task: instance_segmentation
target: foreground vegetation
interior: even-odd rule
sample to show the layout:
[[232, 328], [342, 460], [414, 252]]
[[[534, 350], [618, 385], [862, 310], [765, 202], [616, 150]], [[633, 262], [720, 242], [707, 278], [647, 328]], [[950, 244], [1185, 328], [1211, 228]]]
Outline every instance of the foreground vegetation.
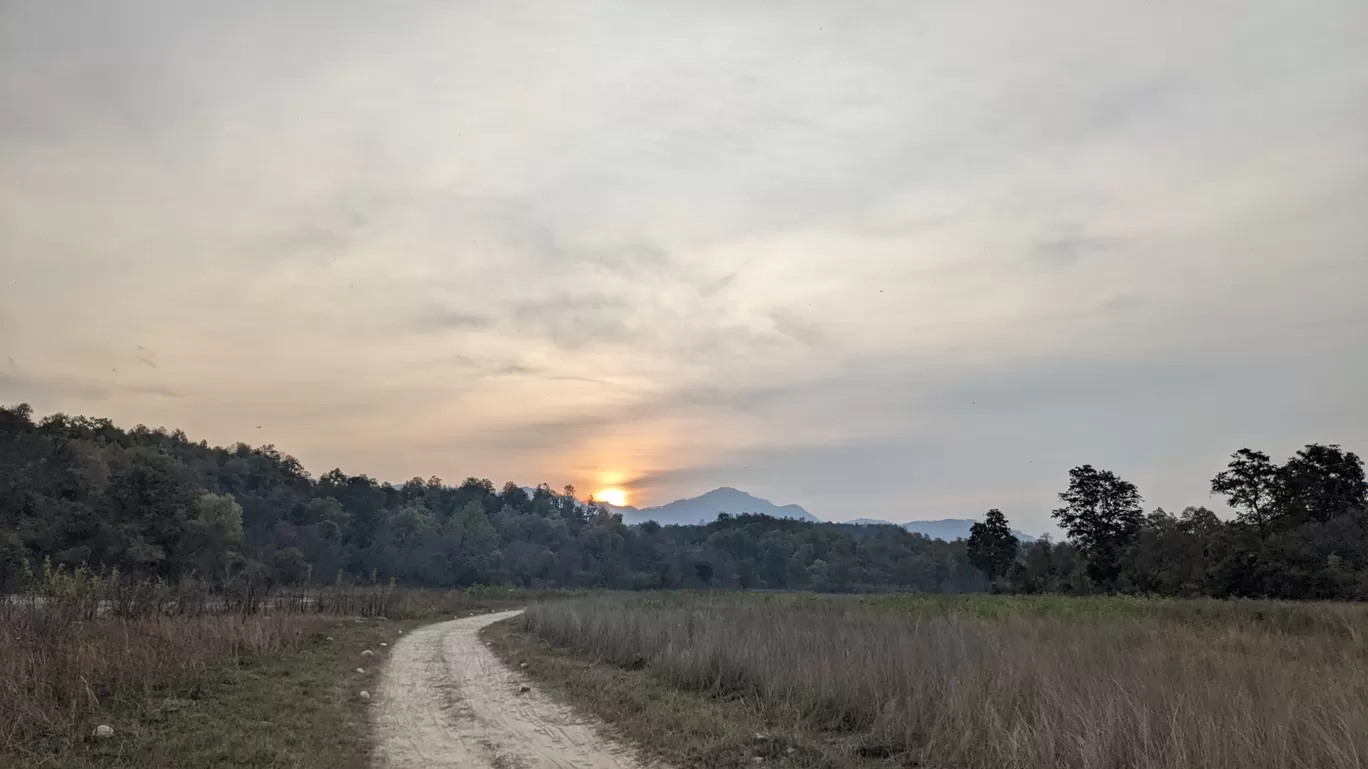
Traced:
[[[371, 688], [385, 649], [401, 632], [426, 620], [516, 605], [527, 597], [502, 591], [436, 591], [338, 586], [254, 596], [250, 601], [206, 592], [199, 586], [178, 587], [54, 571], [48, 573], [24, 595], [12, 596], [0, 606], [0, 767], [137, 767], [141, 769], [290, 766], [305, 769], [362, 769], [368, 765], [367, 724], [359, 690]], [[96, 725], [112, 726], [113, 735], [100, 740], [92, 736]], [[370, 648], [380, 655], [368, 661], [358, 653]]]
[[[983, 597], [966, 599], [694, 596], [602, 596], [536, 605], [501, 642], [503, 651], [531, 661], [528, 670], [675, 762], [741, 766], [757, 757], [781, 765], [910, 765], [997, 768], [1036, 767], [1183, 769], [1361, 768], [1368, 753], [1368, 650], [1360, 631], [1368, 621], [1368, 608], [1346, 604]], [[727, 724], [708, 713], [717, 706], [727, 710]]]

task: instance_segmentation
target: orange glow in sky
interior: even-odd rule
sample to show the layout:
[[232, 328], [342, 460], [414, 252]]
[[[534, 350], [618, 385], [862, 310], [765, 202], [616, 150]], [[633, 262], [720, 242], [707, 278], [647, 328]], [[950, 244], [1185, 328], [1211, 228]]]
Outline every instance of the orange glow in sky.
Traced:
[[623, 506], [627, 504], [627, 494], [624, 490], [615, 488], [610, 488], [599, 491], [595, 494], [595, 498], [600, 501], [616, 506]]

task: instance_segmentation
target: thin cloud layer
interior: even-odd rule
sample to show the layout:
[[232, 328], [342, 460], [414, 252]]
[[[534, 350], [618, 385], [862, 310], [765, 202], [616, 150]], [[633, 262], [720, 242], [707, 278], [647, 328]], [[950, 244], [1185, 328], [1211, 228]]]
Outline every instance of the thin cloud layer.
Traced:
[[1205, 484], [1231, 450], [1250, 444], [1282, 455], [1313, 439], [1368, 449], [1368, 361], [1356, 352], [1368, 327], [1368, 55], [1361, 43], [1368, 10], [1361, 2], [1147, 3], [744, 3], [190, 3], [0, 3], [0, 354], [0, 400], [182, 429], [213, 441], [272, 441], [320, 472], [335, 466], [394, 480], [432, 475], [628, 486], [636, 503], [657, 503], [726, 483], [830, 517], [941, 518], [1004, 508], [1018, 528], [1041, 531], [1069, 466], [1094, 462], [1137, 482], [1152, 505], [1209, 504]]

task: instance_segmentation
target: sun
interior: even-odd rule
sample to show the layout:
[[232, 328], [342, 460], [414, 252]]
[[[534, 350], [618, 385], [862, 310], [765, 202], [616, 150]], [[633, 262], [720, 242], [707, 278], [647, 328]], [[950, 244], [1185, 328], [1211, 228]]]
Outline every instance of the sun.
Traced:
[[620, 507], [627, 505], [627, 494], [624, 490], [615, 488], [609, 488], [600, 491], [595, 495], [596, 499], [614, 506]]

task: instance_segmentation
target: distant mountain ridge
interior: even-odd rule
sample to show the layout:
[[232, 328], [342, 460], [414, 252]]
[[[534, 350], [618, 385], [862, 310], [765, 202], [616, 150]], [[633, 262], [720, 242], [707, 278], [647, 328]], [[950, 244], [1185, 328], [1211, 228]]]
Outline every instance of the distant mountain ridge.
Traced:
[[624, 506], [602, 505], [612, 511], [621, 513], [625, 523], [635, 524], [654, 521], [662, 525], [688, 525], [711, 522], [721, 513], [735, 515], [747, 513], [768, 515], [777, 518], [786, 518], [814, 522], [821, 521], [797, 504], [777, 505], [770, 501], [731, 487], [720, 487], [699, 496], [678, 500], [662, 505], [643, 508]]
[[[653, 521], [662, 525], [691, 525], [712, 522], [720, 512], [735, 515], [746, 513], [759, 514], [817, 523], [827, 523], [796, 504], [780, 505], [732, 487], [723, 486], [695, 497], [677, 500], [663, 505], [640, 508], [628, 505], [618, 506], [599, 501], [600, 507], [621, 514], [625, 523], [636, 524]], [[877, 525], [899, 526], [910, 532], [949, 542], [969, 537], [971, 527], [977, 521], [970, 519], [947, 519], [912, 521], [901, 524], [879, 519], [859, 518], [849, 521], [836, 521], [831, 523], [872, 526]], [[1023, 542], [1034, 542], [1038, 537], [1013, 529], [1013, 534]], [[530, 496], [536, 489], [523, 487]]]
[[[901, 524], [895, 524], [884, 520], [861, 518], [847, 522], [858, 525], [899, 525], [906, 530], [935, 539], [940, 539], [948, 542], [969, 537], [971, 528], [976, 521], [972, 519], [948, 519], [912, 521]], [[1038, 537], [1013, 529], [1012, 533], [1023, 542], [1034, 542]]]

